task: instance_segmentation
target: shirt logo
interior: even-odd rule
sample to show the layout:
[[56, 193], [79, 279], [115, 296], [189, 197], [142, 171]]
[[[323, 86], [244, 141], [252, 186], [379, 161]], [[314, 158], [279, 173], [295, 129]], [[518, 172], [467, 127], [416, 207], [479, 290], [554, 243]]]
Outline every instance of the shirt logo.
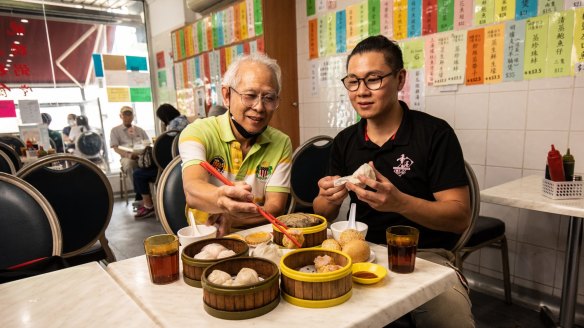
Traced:
[[415, 162], [403, 154], [397, 159], [395, 160], [401, 163], [397, 166], [394, 166], [393, 169], [394, 173], [400, 177], [409, 171], [411, 167], [414, 163]]
[[215, 158], [211, 159], [210, 163], [218, 172], [223, 173], [225, 169], [225, 161], [223, 158], [219, 157], [213, 157]]
[[262, 182], [266, 182], [271, 175], [273, 170], [272, 166], [269, 165], [269, 163], [264, 161], [265, 162], [260, 163], [256, 168], [256, 179]]

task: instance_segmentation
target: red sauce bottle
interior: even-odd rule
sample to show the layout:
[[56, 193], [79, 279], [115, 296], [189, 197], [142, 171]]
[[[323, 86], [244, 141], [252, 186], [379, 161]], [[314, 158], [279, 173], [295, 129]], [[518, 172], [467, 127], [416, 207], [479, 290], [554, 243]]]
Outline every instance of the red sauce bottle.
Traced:
[[552, 143], [551, 149], [548, 153], [547, 160], [550, 176], [552, 181], [565, 181], [563, 166], [562, 157], [558, 150], [557, 151]]

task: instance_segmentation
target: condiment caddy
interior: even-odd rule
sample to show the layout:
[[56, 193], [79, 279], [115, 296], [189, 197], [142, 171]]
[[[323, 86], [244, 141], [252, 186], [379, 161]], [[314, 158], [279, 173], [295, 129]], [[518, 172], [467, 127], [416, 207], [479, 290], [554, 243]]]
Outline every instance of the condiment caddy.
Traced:
[[552, 143], [550, 152], [548, 152], [546, 170], [546, 176], [543, 180], [542, 187], [542, 192], [544, 196], [553, 199], [576, 199], [584, 197], [583, 189], [584, 186], [580, 176], [574, 174], [574, 170], [575, 162], [574, 158], [570, 153], [570, 148], [567, 149], [567, 152], [563, 157]]

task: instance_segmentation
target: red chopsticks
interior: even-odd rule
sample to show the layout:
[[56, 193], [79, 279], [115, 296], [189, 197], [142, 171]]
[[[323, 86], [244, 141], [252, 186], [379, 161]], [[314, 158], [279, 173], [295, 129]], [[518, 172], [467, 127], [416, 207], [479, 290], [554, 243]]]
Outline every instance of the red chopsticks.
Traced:
[[[287, 226], [281, 222], [276, 218], [268, 212], [266, 211], [257, 204], [252, 202], [258, 209], [259, 213], [278, 228], [284, 234], [299, 248], [303, 246], [293, 237], [289, 234], [287, 230]], [[199, 164], [204, 168], [210, 173], [226, 185], [230, 186], [234, 186], [234, 184], [217, 171], [214, 167], [207, 162], [203, 161]]]

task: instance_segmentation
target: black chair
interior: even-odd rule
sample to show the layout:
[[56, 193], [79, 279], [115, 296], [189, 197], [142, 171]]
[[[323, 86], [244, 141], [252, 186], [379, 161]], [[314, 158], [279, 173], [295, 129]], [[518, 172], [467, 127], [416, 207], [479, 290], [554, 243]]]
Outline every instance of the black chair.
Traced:
[[2, 211], [0, 223], [0, 269], [4, 269], [33, 260], [53, 256], [60, 256], [62, 251], [61, 230], [55, 212], [45, 197], [37, 190], [24, 180], [8, 174], [0, 173], [0, 207]]
[[9, 174], [15, 174], [16, 170], [11, 159], [10, 158], [7, 154], [0, 150], [0, 172], [1, 172]]
[[[47, 199], [57, 214], [61, 226], [63, 237], [63, 255], [70, 264], [78, 264], [106, 259], [109, 263], [115, 261], [115, 256], [109, 247], [105, 232], [111, 217], [113, 205], [113, 195], [111, 186], [106, 176], [94, 163], [81, 157], [63, 154], [56, 154], [46, 156], [31, 164], [24, 167], [17, 175], [38, 189]], [[58, 163], [65, 164], [54, 168], [52, 163]]]
[[181, 133], [177, 130], [171, 130], [163, 133], [156, 137], [153, 147], [153, 158], [156, 165], [160, 171], [164, 170], [168, 164], [172, 161], [174, 157], [172, 153], [172, 147], [174, 139]]
[[482, 216], [478, 216], [469, 239], [464, 245], [456, 254], [456, 266], [461, 269], [464, 261], [470, 254], [484, 247], [491, 247], [501, 249], [502, 268], [504, 287], [504, 294], [506, 304], [512, 304], [510, 276], [508, 248], [507, 241], [505, 234], [506, 227], [504, 222], [497, 218]]
[[0, 151], [4, 152], [10, 159], [11, 160], [15, 170], [18, 171], [23, 165], [20, 157], [18, 153], [9, 145], [5, 143], [1, 142], [0, 143]]
[[[465, 161], [465, 173], [466, 173], [469, 185], [470, 205], [471, 212], [470, 215], [470, 221], [469, 225], [466, 229], [461, 235], [457, 242], [451, 250], [451, 251], [456, 257], [459, 252], [464, 246], [470, 238], [475, 225], [479, 215], [480, 209], [480, 187], [478, 181], [470, 164]], [[455, 265], [461, 269], [457, 264], [456, 259], [455, 260]]]
[[0, 142], [2, 142], [9, 145], [13, 149], [14, 149], [17, 154], [19, 154], [22, 147], [25, 147], [25, 143], [19, 138], [15, 136], [9, 135], [3, 135], [5, 136], [0, 136]]
[[180, 155], [179, 151], [179, 147], [180, 131], [179, 133], [174, 139], [172, 145], [172, 156], [173, 158], [178, 156]]
[[75, 142], [75, 147], [83, 157], [90, 159], [101, 159], [103, 147], [104, 143], [102, 137], [98, 133], [91, 131], [87, 131], [80, 134], [77, 138]]
[[313, 213], [313, 209], [312, 204], [319, 191], [317, 183], [322, 177], [326, 176], [333, 139], [331, 137], [322, 135], [314, 137], [308, 140], [294, 152], [292, 159], [291, 170], [291, 201], [288, 209], [288, 213], [297, 212], [302, 212]]
[[188, 225], [186, 217], [186, 200], [183, 188], [181, 158], [177, 157], [169, 163], [160, 176], [157, 187], [157, 194], [155, 210], [158, 218], [167, 234], [176, 234], [178, 230]]

